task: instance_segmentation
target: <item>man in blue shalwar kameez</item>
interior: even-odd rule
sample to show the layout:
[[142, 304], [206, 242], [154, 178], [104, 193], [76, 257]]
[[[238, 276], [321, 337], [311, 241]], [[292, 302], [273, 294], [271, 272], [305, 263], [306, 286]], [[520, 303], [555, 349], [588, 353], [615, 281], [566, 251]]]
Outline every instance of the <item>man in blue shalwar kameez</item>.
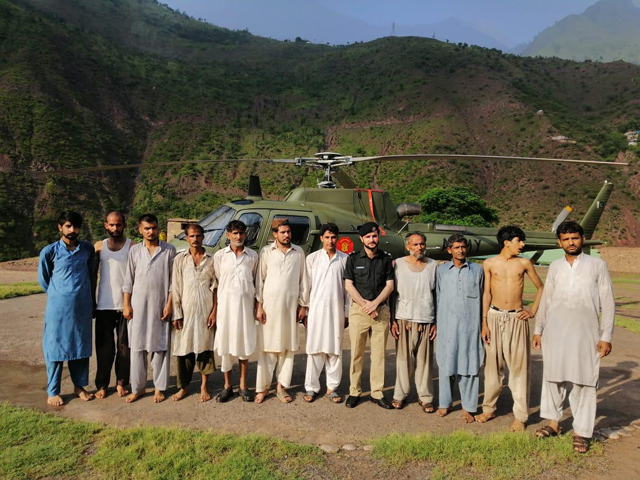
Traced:
[[69, 372], [74, 385], [74, 394], [85, 401], [93, 400], [94, 395], [87, 392], [84, 387], [88, 385], [89, 371], [89, 359], [92, 353], [92, 322], [93, 300], [91, 281], [91, 271], [94, 258], [94, 247], [89, 243], [77, 240], [82, 224], [82, 218], [77, 212], [67, 211], [61, 214], [58, 220], [58, 228], [61, 234], [60, 240], [45, 247], [40, 253], [38, 269], [39, 283], [47, 295], [47, 302], [45, 310], [45, 325], [43, 337], [43, 348], [47, 372], [47, 403], [51, 406], [60, 406], [64, 404], [60, 391], [63, 363], [67, 361]]

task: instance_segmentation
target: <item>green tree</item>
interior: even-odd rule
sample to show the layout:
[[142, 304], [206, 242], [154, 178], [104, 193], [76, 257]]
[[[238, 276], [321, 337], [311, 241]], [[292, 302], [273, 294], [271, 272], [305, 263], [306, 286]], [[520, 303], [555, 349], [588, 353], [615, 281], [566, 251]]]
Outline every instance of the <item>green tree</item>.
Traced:
[[484, 199], [468, 188], [464, 187], [439, 187], [428, 190], [419, 200], [423, 213], [419, 220], [423, 222], [446, 224], [454, 224], [467, 226], [488, 227], [494, 226], [499, 220], [496, 209], [487, 205]]

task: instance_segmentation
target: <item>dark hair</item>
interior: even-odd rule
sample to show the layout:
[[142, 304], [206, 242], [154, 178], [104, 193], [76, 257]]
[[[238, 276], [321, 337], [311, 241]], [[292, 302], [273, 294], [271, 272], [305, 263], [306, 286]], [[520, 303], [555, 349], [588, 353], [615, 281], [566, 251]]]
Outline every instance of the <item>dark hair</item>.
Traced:
[[340, 234], [339, 233], [339, 229], [337, 225], [333, 223], [326, 223], [320, 226], [320, 236], [323, 236], [327, 231], [336, 235]]
[[112, 211], [108, 213], [105, 219], [106, 221], [110, 215], [118, 215], [120, 218], [123, 224], [126, 224], [126, 219], [124, 214], [119, 211], [115, 210], [117, 211]]
[[452, 234], [447, 240], [446, 244], [447, 248], [451, 248], [452, 247], [454, 243], [464, 243], [466, 247], [467, 245], [468, 247], [468, 240], [462, 234], [456, 233], [457, 234]]
[[226, 231], [230, 233], [234, 231], [234, 230], [238, 230], [242, 232], [246, 232], [247, 228], [246, 224], [244, 222], [237, 220], [231, 220], [226, 227]]
[[141, 216], [140, 216], [138, 221], [138, 225], [144, 222], [149, 223], [154, 223], [158, 224], [158, 220], [156, 216], [152, 214], [145, 214]]
[[522, 241], [526, 241], [526, 237], [524, 232], [521, 228], [511, 225], [500, 227], [496, 237], [500, 247], [503, 247], [505, 241], [510, 241], [514, 238], [518, 238]]
[[412, 232], [408, 232], [405, 236], [405, 244], [408, 244], [409, 240], [412, 236], [416, 235], [421, 237], [422, 241], [426, 243], [426, 237], [422, 232], [414, 231]]
[[74, 211], [69, 210], [67, 211], [63, 211], [58, 218], [58, 224], [62, 226], [67, 222], [71, 223], [75, 227], [79, 228], [82, 226], [83, 222], [82, 216], [78, 213]]
[[582, 237], [584, 236], [584, 230], [582, 226], [578, 223], [574, 221], [565, 221], [558, 226], [556, 232], [557, 238], [560, 238], [560, 234], [577, 233]]
[[200, 234], [204, 235], [204, 229], [201, 224], [195, 223], [189, 223], [185, 226], [184, 231], [185, 235], [188, 235], [188, 231], [191, 230], [197, 230]]
[[272, 228], [272, 232], [276, 233], [278, 232], [280, 227], [287, 226], [291, 227], [290, 226], [290, 223], [288, 219], [285, 219], [280, 222], [276, 226]]

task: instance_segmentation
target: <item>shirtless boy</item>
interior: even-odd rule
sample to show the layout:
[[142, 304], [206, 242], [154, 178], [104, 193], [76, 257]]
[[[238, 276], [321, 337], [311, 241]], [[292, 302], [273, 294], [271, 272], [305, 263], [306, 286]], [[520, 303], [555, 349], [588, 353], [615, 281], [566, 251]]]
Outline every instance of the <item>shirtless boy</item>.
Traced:
[[[483, 264], [485, 278], [483, 300], [482, 338], [485, 344], [486, 351], [485, 370], [485, 389], [483, 405], [483, 413], [474, 417], [480, 424], [495, 418], [496, 403], [501, 392], [505, 365], [509, 370], [509, 385], [514, 401], [513, 411], [515, 419], [510, 428], [511, 431], [524, 431], [528, 419], [530, 350], [529, 339], [529, 320], [536, 314], [543, 291], [543, 285], [530, 260], [518, 256], [524, 248], [525, 234], [518, 226], [505, 226], [498, 231], [497, 239], [502, 248], [501, 253], [497, 256], [487, 260]], [[530, 310], [523, 308], [522, 300], [525, 274], [527, 274], [538, 291]]]

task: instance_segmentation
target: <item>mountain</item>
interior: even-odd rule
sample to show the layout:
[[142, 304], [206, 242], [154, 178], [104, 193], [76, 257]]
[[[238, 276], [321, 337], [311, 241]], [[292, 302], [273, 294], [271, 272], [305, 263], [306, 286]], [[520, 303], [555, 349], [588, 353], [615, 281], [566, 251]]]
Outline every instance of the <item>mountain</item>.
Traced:
[[[597, 159], [626, 155], [633, 163], [628, 169], [612, 171], [594, 167], [503, 163], [433, 162], [361, 164], [347, 172], [359, 186], [387, 189], [395, 202], [414, 201], [433, 186], [467, 185], [498, 209], [502, 223], [515, 222], [527, 228], [549, 229], [557, 212], [567, 203], [584, 213], [605, 178], [617, 186], [597, 236], [623, 246], [640, 244], [640, 177], [635, 156], [621, 132], [638, 128], [640, 117], [640, 67], [620, 62], [605, 64], [507, 56], [495, 50], [440, 42], [432, 39], [391, 37], [344, 47], [275, 41], [197, 21], [152, 0], [0, 0], [0, 209], [0, 260], [32, 255], [59, 235], [54, 224], [60, 209], [73, 208], [86, 217], [86, 239], [102, 238], [104, 214], [117, 207], [133, 217], [152, 211], [162, 218], [203, 216], [228, 199], [244, 196], [248, 174], [260, 173], [265, 195], [281, 199], [293, 185], [315, 185], [317, 173], [292, 167], [254, 164], [203, 164], [111, 171], [91, 175], [31, 177], [27, 170], [47, 171], [84, 166], [212, 158], [293, 158], [328, 149], [354, 155], [417, 153], [467, 153]], [[559, 135], [569, 136], [577, 143], [561, 143], [552, 138]]]
[[622, 60], [638, 64], [640, 63], [640, 0], [600, 0], [580, 14], [567, 16], [535, 37], [533, 41], [520, 51], [523, 55], [553, 57], [576, 60], [611, 61]]

